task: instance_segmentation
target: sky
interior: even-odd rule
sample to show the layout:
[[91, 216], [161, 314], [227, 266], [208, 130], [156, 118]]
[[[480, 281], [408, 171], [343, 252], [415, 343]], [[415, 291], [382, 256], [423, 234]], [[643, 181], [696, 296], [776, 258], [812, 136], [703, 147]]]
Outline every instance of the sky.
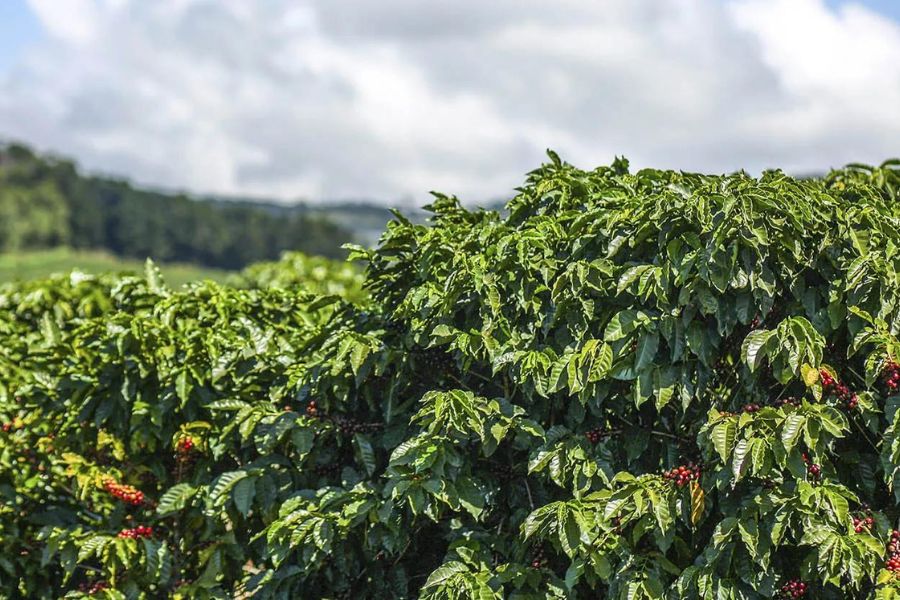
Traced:
[[636, 168], [647, 166], [719, 173], [780, 167], [795, 173], [818, 172], [850, 162], [877, 163], [900, 154], [900, 2], [893, 0], [515, 0], [432, 2], [416, 0], [153, 0], [0, 0], [0, 139], [15, 139], [74, 158], [88, 171], [126, 176], [141, 184], [202, 193], [314, 201], [368, 199], [395, 205], [426, 202], [430, 189], [454, 194], [471, 203], [508, 198], [550, 147], [572, 163], [588, 169], [625, 155]]

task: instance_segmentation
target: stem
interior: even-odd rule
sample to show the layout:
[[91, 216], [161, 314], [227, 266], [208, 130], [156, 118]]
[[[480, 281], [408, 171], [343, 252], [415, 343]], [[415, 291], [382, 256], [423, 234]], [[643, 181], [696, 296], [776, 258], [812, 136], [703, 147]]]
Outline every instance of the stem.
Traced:
[[529, 501], [529, 504], [532, 510], [535, 508], [530, 488], [526, 476], [526, 478], [523, 479], [528, 497]]
[[854, 423], [859, 430], [872, 447], [877, 451], [879, 450], [877, 445], [869, 436], [865, 429], [855, 420], [851, 418], [850, 420]]
[[468, 391], [473, 391], [469, 387], [453, 374], [448, 374], [450, 378], [454, 381], [460, 386]]
[[[687, 438], [666, 432], [659, 431], [650, 429], [651, 430], [647, 430], [651, 435], [655, 435], [660, 437], [664, 437], [676, 440], [682, 442], [688, 442]], [[627, 425], [634, 428], [638, 428], [643, 429], [643, 428], [637, 426], [623, 417], [612, 413], [614, 417], [615, 417], [622, 421]]]
[[851, 366], [847, 365], [847, 370], [848, 370], [860, 380], [863, 384], [864, 385], [866, 385], [866, 381], [865, 378], [858, 374]]
[[97, 573], [101, 573], [101, 569], [86, 565], [81, 564], [77, 564], [73, 567], [77, 569], [79, 568], [88, 571]]
[[478, 378], [488, 383], [492, 383], [492, 380], [485, 376], [473, 370], [469, 370], [467, 374]]
[[401, 559], [404, 555], [410, 546], [412, 541], [412, 537], [410, 537], [405, 546], [396, 559], [393, 563], [393, 566], [396, 566]]

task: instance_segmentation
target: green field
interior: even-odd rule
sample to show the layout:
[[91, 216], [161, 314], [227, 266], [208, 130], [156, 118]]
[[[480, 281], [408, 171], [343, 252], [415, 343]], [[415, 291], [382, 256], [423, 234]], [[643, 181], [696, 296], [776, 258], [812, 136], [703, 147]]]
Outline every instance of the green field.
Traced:
[[[0, 254], [0, 283], [21, 280], [35, 279], [58, 273], [66, 273], [76, 269], [87, 273], [96, 274], [107, 272], [127, 272], [142, 273], [144, 266], [141, 261], [118, 258], [108, 253], [93, 251], [79, 251], [66, 248]], [[165, 264], [159, 266], [169, 285], [179, 286], [192, 281], [207, 279], [222, 281], [228, 276], [229, 272], [181, 264]]]

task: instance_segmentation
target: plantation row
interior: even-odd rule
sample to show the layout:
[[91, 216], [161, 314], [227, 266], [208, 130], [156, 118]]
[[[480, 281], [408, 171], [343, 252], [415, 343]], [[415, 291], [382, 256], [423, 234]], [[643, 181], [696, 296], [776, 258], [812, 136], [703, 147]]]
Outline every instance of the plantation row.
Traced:
[[295, 255], [249, 269], [231, 286], [203, 283], [178, 291], [168, 288], [151, 264], [145, 277], [65, 277], [7, 287], [0, 295], [0, 586], [2, 597], [211, 598], [705, 598], [895, 598], [900, 587], [900, 439], [896, 436], [900, 381], [900, 205], [899, 163], [843, 169], [817, 180], [795, 180], [779, 172], [718, 177], [650, 170], [630, 173], [624, 160], [592, 171], [579, 170], [552, 157], [530, 176], [504, 213], [465, 210], [454, 198], [436, 196], [430, 225], [392, 221], [376, 250], [353, 250], [361, 269]]

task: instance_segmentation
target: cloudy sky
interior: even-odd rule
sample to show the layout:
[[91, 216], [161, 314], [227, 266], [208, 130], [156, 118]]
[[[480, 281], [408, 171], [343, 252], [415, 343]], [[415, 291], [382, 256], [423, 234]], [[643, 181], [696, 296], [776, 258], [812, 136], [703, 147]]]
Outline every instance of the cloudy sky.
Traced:
[[542, 161], [548, 146], [578, 166], [591, 167], [625, 154], [633, 164], [713, 172], [781, 166], [794, 172], [809, 172], [854, 161], [875, 162], [900, 154], [900, 2], [891, 0], [456, 0], [447, 3], [412, 0], [0, 0], [0, 138], [20, 140], [71, 156], [92, 171], [125, 175], [141, 183], [200, 192], [311, 199], [370, 198], [393, 204], [424, 201], [432, 188], [475, 202], [509, 196], [524, 174]]

